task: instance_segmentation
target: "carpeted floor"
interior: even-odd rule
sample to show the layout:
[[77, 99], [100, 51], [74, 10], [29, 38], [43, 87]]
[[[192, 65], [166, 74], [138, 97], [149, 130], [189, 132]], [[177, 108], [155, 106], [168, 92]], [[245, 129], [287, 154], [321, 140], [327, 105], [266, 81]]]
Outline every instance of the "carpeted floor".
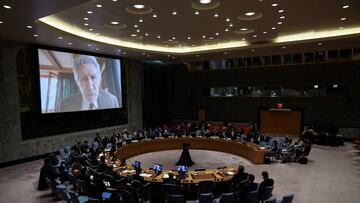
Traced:
[[[257, 182], [261, 182], [261, 171], [267, 170], [271, 178], [275, 179], [275, 186], [273, 194], [277, 198], [289, 193], [295, 193], [294, 203], [355, 203], [360, 202], [360, 165], [359, 154], [353, 150], [351, 143], [347, 143], [342, 147], [336, 147], [320, 146], [314, 145], [309, 157], [309, 162], [306, 166], [297, 163], [281, 164], [277, 162], [270, 165], [254, 165], [250, 161], [234, 155], [219, 152], [199, 150], [190, 150], [191, 156], [196, 164], [190, 169], [199, 168], [215, 168], [220, 166], [231, 165], [236, 167], [239, 164], [244, 165], [246, 172], [254, 174]], [[49, 195], [50, 191], [40, 192], [36, 190], [39, 173], [39, 170], [42, 164], [42, 160], [38, 160], [18, 165], [0, 169], [0, 202], [8, 203], [27, 202], [53, 202], [52, 197]], [[145, 154], [134, 157], [127, 161], [131, 163], [135, 160], [141, 161], [144, 167], [150, 167], [155, 163], [162, 163], [166, 169], [174, 169], [174, 164], [180, 156], [181, 150], [170, 150]]]

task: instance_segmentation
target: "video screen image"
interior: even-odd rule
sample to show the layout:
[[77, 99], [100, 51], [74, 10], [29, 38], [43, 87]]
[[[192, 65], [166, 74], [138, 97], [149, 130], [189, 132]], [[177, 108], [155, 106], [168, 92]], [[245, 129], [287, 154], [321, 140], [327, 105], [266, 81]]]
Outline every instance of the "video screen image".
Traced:
[[110, 58], [87, 55], [43, 49], [38, 49], [38, 53], [40, 74], [41, 102], [41, 107], [42, 113], [67, 112], [120, 108], [122, 107], [121, 67], [121, 63], [119, 59], [114, 59]]

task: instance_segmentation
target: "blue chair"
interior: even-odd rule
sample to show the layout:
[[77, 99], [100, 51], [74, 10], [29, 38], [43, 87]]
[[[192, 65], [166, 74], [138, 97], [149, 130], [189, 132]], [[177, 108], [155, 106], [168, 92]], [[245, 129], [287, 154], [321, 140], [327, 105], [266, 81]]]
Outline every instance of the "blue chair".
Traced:
[[200, 193], [199, 195], [199, 199], [194, 202], [196, 203], [213, 203], [213, 197], [212, 193]]
[[274, 188], [274, 186], [272, 186], [268, 187], [264, 188], [264, 189], [259, 195], [259, 201], [262, 202], [263, 202], [268, 199], [272, 196], [272, 192]]
[[221, 198], [219, 198], [215, 200], [216, 202], [217, 203], [236, 203], [238, 202], [236, 197], [234, 193], [222, 193], [220, 197]]
[[258, 201], [258, 192], [257, 190], [255, 191], [250, 191], [247, 195], [245, 202], [246, 203], [257, 203]]
[[78, 196], [78, 194], [76, 192], [68, 190], [67, 193], [69, 194], [71, 202], [74, 203], [84, 203], [88, 202], [89, 198], [86, 196]]

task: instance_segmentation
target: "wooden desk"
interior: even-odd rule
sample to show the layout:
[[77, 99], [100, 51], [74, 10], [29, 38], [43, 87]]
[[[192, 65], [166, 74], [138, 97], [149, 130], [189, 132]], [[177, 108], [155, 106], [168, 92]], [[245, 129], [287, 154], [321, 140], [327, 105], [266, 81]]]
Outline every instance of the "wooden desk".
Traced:
[[163, 138], [152, 140], [148, 140], [136, 142], [126, 145], [121, 148], [117, 150], [116, 155], [118, 159], [127, 159], [134, 156], [150, 152], [168, 150], [178, 149], [182, 149], [184, 143], [188, 143], [191, 145], [191, 149], [198, 149], [225, 152], [237, 155], [245, 158], [251, 161], [255, 164], [263, 164], [265, 154], [271, 152], [266, 149], [261, 149], [258, 145], [251, 143], [244, 143], [230, 140], [199, 137], [194, 138], [190, 137], [181, 137], [179, 138]]

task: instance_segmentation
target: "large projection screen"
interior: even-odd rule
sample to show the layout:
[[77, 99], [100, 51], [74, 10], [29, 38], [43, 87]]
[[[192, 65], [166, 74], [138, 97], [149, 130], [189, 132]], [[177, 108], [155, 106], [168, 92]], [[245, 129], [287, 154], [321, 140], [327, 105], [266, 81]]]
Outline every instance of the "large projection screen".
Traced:
[[82, 111], [106, 109], [121, 108], [123, 104], [122, 99], [121, 66], [120, 60], [111, 58], [56, 51], [44, 49], [38, 49], [39, 68], [40, 76], [41, 102], [41, 113], [67, 112]]

